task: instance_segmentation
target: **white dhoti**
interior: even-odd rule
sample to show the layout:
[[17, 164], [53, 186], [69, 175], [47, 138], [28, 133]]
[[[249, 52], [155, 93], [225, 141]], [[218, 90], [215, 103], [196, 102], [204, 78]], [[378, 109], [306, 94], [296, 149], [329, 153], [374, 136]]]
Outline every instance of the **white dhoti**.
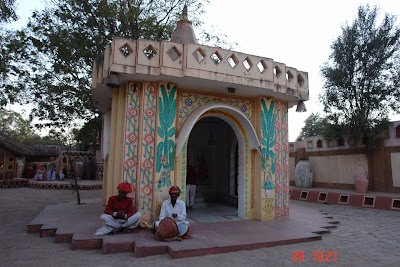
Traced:
[[190, 207], [189, 208], [193, 206], [195, 198], [196, 186], [195, 184], [187, 184], [186, 187], [186, 207]]
[[110, 215], [106, 214], [102, 214], [100, 218], [103, 222], [103, 226], [96, 231], [95, 235], [103, 235], [107, 234], [111, 232], [115, 229], [122, 227], [132, 229], [136, 228], [139, 225], [141, 217], [141, 213], [140, 212], [136, 212], [136, 213], [127, 219], [116, 219], [114, 218]]

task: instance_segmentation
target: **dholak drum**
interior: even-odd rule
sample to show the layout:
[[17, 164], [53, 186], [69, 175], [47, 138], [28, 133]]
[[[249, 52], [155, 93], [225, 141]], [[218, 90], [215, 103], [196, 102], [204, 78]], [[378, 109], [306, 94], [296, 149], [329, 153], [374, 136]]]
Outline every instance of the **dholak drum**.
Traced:
[[178, 227], [179, 234], [178, 234], [180, 237], [185, 236], [188, 234], [189, 230], [189, 225], [185, 223], [180, 223], [179, 222]]
[[178, 227], [176, 223], [172, 218], [167, 217], [162, 220], [161, 220], [157, 229], [157, 234], [158, 238], [162, 239], [166, 239], [175, 237], [179, 234]]

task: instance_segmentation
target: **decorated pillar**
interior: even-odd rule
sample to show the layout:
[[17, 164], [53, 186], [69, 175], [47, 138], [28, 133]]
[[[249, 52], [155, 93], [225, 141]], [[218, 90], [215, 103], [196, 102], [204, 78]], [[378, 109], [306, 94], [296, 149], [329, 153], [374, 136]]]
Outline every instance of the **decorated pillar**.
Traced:
[[123, 164], [123, 181], [129, 183], [132, 188], [132, 194], [130, 195], [134, 200], [134, 210], [136, 210], [137, 205], [138, 201], [137, 197], [138, 195], [136, 192], [137, 187], [138, 177], [140, 170], [138, 163], [139, 141], [140, 115], [139, 117], [140, 110], [140, 106], [142, 87], [141, 83], [134, 82], [130, 82], [126, 91], [125, 126], [124, 133], [125, 135], [123, 139], [124, 147], [123, 158], [122, 166]]
[[153, 192], [155, 168], [155, 138], [157, 123], [156, 124], [157, 104], [157, 99], [158, 83], [150, 82], [145, 82], [143, 88], [141, 96], [140, 114], [141, 122], [139, 143], [140, 143], [139, 157], [140, 174], [137, 180], [136, 198], [138, 210], [142, 213], [142, 221], [151, 222], [153, 218], [153, 206], [154, 192]]

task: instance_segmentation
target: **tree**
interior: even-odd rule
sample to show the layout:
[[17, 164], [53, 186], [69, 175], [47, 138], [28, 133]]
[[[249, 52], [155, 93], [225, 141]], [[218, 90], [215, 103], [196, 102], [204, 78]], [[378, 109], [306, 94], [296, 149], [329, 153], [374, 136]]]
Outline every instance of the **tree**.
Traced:
[[297, 141], [301, 141], [305, 139], [306, 137], [315, 136], [320, 136], [323, 134], [324, 126], [325, 123], [323, 118], [317, 113], [311, 113], [311, 115], [305, 120], [305, 124], [301, 130], [301, 131], [299, 135], [296, 140]]
[[389, 111], [400, 112], [400, 58], [399, 54], [400, 44], [400, 30], [396, 23], [396, 18], [386, 13], [380, 25], [376, 26], [378, 15], [378, 7], [371, 8], [367, 6], [359, 6], [357, 19], [350, 25], [346, 24], [342, 29], [342, 34], [331, 44], [332, 52], [329, 59], [320, 70], [325, 82], [321, 99], [329, 121], [341, 127], [348, 138], [351, 145], [355, 146], [362, 140], [367, 141], [367, 147], [373, 144], [377, 134], [377, 126], [382, 125], [388, 118]]
[[0, 23], [5, 22], [10, 22], [13, 20], [17, 20], [18, 17], [17, 16], [15, 12], [16, 7], [15, 4], [15, 0], [0, 0], [0, 12], [1, 10], [0, 17]]
[[[111, 43], [114, 36], [126, 37], [135, 39], [168, 40], [173, 31], [185, 4], [194, 12], [190, 16], [195, 27], [203, 23], [198, 19], [203, 13], [203, 4], [209, 0], [173, 0], [169, 1], [153, 0], [149, 1], [137, 0], [54, 0], [48, 1], [48, 6], [45, 10], [34, 12], [26, 28], [16, 32], [8, 46], [8, 53], [12, 59], [11, 67], [7, 72], [8, 82], [4, 87], [4, 93], [0, 97], [1, 104], [14, 103], [26, 104], [30, 103], [35, 105], [30, 116], [40, 118], [40, 127], [67, 127], [71, 120], [78, 120], [86, 122], [93, 120], [98, 116], [98, 111], [93, 108], [91, 100], [91, 87], [92, 65], [94, 61], [104, 50], [106, 45]], [[207, 39], [213, 39], [209, 35], [205, 35]]]
[[0, 108], [0, 131], [11, 137], [17, 141], [21, 143], [27, 144], [44, 145], [61, 145], [62, 143], [56, 139], [50, 136], [44, 136], [42, 137], [36, 133], [34, 128], [29, 120], [24, 119], [20, 113], [2, 108]]
[[22, 115], [16, 112], [2, 108], [0, 108], [0, 131], [11, 137], [17, 141], [22, 142], [28, 139], [34, 138], [35, 134], [33, 129], [29, 120], [25, 120]]

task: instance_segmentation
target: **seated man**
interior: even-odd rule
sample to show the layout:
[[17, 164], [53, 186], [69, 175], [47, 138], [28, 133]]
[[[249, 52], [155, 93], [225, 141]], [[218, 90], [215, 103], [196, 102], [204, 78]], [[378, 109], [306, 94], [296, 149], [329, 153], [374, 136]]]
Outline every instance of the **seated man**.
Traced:
[[117, 196], [111, 196], [108, 201], [108, 203], [103, 214], [100, 217], [103, 222], [103, 226], [96, 231], [95, 235], [102, 235], [107, 234], [111, 232], [116, 233], [120, 231], [129, 232], [138, 226], [140, 222], [141, 217], [141, 213], [137, 211], [134, 215], [133, 208], [133, 203], [132, 198], [126, 196], [133, 191], [129, 183], [120, 183], [117, 188], [119, 190]]
[[181, 192], [178, 186], [172, 186], [169, 191], [170, 199], [164, 201], [162, 205], [159, 217], [159, 221], [155, 221], [155, 224], [152, 231], [156, 232], [156, 230], [162, 220], [167, 217], [173, 218], [180, 229], [180, 224], [184, 224], [188, 227], [183, 227], [187, 231], [179, 233], [179, 236], [182, 236], [186, 234], [190, 225], [190, 223], [186, 221], [186, 209], [185, 202], [179, 199], [178, 198]]

